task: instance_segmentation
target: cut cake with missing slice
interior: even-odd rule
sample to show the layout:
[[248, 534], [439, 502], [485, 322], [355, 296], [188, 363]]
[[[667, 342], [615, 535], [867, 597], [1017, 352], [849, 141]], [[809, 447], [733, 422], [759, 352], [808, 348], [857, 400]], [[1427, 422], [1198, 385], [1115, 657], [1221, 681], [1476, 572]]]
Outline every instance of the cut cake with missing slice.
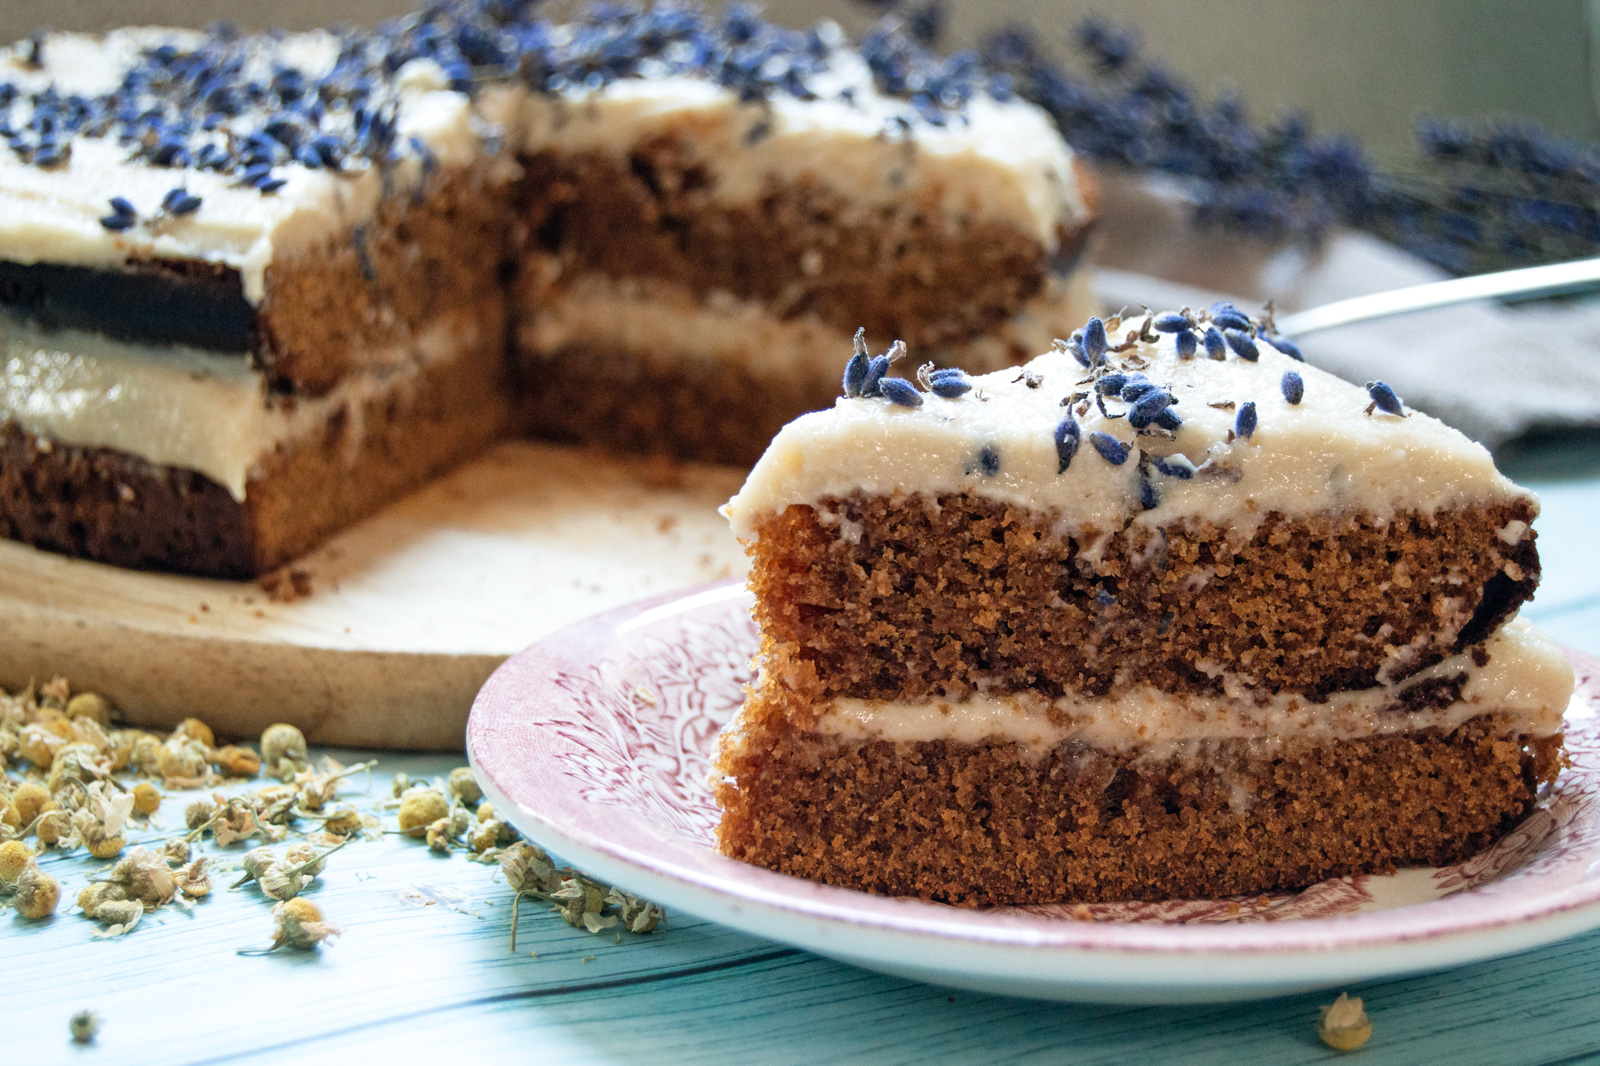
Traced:
[[1560, 649], [1513, 615], [1537, 585], [1536, 498], [1499, 475], [1487, 451], [1373, 383], [1365, 390], [1305, 365], [1265, 322], [1223, 305], [1208, 311], [1097, 320], [1025, 367], [976, 377], [923, 367], [914, 385], [858, 351], [834, 409], [804, 416], [781, 431], [726, 511], [748, 551], [762, 642], [748, 703], [720, 737], [714, 785], [723, 813], [718, 848], [735, 858], [836, 885], [973, 905], [1209, 897], [1302, 887], [1333, 876], [1455, 861], [1485, 846], [1525, 816], [1562, 765], [1561, 727], [1574, 676]]

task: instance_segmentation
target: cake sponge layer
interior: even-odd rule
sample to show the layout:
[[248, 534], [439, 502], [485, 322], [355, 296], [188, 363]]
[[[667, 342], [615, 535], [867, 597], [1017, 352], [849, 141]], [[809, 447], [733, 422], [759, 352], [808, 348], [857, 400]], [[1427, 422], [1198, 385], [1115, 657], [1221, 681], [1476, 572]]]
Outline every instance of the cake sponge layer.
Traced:
[[[1531, 534], [1524, 535], [1535, 506], [1524, 498], [1422, 514], [1405, 512], [1383, 521], [1359, 514], [1288, 518], [1270, 513], [1245, 537], [1210, 522], [1191, 520], [1086, 538], [1056, 532], [1056, 519], [980, 496], [853, 497], [789, 508], [760, 522], [749, 579], [768, 662], [814, 675], [814, 695], [885, 699], [1031, 689], [1052, 699], [1067, 692], [1104, 693], [1125, 677], [1175, 693], [1220, 692], [1231, 684], [1319, 696], [1398, 680], [1486, 638], [1535, 589], [1540, 567]], [[1501, 537], [1507, 528], [1520, 530], [1515, 544]]]
[[1509, 719], [1491, 713], [1447, 733], [1430, 730], [1330, 743], [1229, 740], [1157, 760], [1133, 752], [1064, 746], [1036, 759], [1018, 744], [856, 742], [811, 731], [735, 726], [722, 737], [716, 790], [724, 812], [717, 843], [722, 854], [781, 872], [843, 887], [966, 905], [1010, 905], [1229, 896], [1301, 888], [1335, 876], [1386, 872], [1413, 864], [1443, 865], [1470, 856], [1531, 811], [1541, 784], [1553, 780], [1561, 765], [1561, 736], [1534, 739], [1507, 733]]

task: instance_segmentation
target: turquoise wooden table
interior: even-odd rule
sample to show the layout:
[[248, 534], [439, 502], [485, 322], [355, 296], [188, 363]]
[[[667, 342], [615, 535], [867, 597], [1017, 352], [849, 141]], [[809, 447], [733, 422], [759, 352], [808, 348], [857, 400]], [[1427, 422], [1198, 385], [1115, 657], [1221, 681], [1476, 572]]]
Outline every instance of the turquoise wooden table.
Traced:
[[[664, 933], [622, 937], [582, 933], [540, 904], [523, 902], [516, 954], [509, 949], [510, 892], [497, 870], [392, 834], [331, 857], [326, 874], [308, 894], [344, 934], [314, 953], [239, 954], [271, 940], [269, 906], [255, 890], [219, 888], [190, 912], [163, 907], [125, 937], [102, 940], [70, 904], [98, 864], [76, 857], [46, 857], [43, 865], [63, 882], [63, 904], [54, 920], [37, 924], [0, 914], [0, 1065], [90, 1061], [195, 1066], [204, 1063], [404, 1062], [677, 1063], [1083, 1063], [1303, 1063], [1336, 1057], [1314, 1035], [1317, 1009], [1333, 992], [1240, 1005], [1179, 1008], [1076, 1006], [988, 997], [879, 976], [674, 913]], [[1600, 1059], [1600, 932], [1539, 951], [1437, 975], [1347, 989], [1365, 998], [1375, 1033], [1359, 1056], [1364, 1063], [1573, 1063]], [[1600, 521], [1600, 433], [1572, 432], [1521, 443], [1500, 456], [1508, 473], [1541, 492], [1544, 584], [1526, 614], [1563, 642], [1600, 653], [1600, 567], [1594, 562]], [[360, 804], [388, 795], [392, 774], [443, 775], [462, 759], [379, 754], [375, 771], [352, 779], [345, 792]], [[94, 1046], [70, 1045], [67, 1021], [80, 1008], [93, 1009], [104, 1022]], [[168, 825], [181, 825], [184, 797], [174, 796], [162, 813]]]

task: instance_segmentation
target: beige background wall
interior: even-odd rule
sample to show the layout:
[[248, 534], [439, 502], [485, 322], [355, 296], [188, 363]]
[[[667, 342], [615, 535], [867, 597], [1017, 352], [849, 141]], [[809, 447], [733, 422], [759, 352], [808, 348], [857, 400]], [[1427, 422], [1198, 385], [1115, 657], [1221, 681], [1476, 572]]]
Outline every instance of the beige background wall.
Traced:
[[[986, 28], [1020, 17], [1061, 36], [1090, 11], [1143, 26], [1150, 49], [1203, 86], [1237, 85], [1262, 118], [1290, 104], [1311, 109], [1320, 126], [1357, 132], [1388, 164], [1400, 164], [1409, 153], [1411, 124], [1419, 113], [1479, 116], [1506, 114], [1528, 115], [1557, 131], [1600, 141], [1600, 123], [1591, 89], [1591, 36], [1598, 0], [1086, 0], [952, 0], [954, 39], [968, 43]], [[80, 30], [142, 21], [195, 25], [226, 16], [251, 26], [311, 27], [335, 20], [369, 23], [408, 10], [408, 0], [280, 0], [270, 3], [230, 0], [3, 0], [0, 4], [0, 39], [15, 39], [41, 23]], [[865, 23], [860, 6], [840, 0], [773, 0], [766, 8], [773, 17], [798, 25], [825, 14], [857, 27]]]

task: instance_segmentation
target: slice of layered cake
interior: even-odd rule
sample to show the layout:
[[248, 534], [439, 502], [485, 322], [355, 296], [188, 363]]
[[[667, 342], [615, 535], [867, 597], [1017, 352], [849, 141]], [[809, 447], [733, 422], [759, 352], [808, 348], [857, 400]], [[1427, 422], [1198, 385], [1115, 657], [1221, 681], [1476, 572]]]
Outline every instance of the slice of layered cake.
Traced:
[[1538, 583], [1534, 497], [1498, 474], [1486, 449], [1404, 404], [1381, 382], [1360, 388], [1304, 365], [1266, 323], [1222, 305], [1207, 311], [1096, 320], [1026, 366], [978, 377], [923, 366], [913, 380], [891, 375], [891, 358], [856, 353], [835, 407], [799, 418], [779, 434], [726, 511], [749, 553], [762, 643], [748, 702], [720, 739], [714, 786], [724, 812], [717, 839], [724, 854], [797, 876], [878, 892], [975, 905], [1232, 895], [1304, 886], [1332, 876], [1454, 861], [1480, 849], [1525, 816], [1562, 764], [1561, 727], [1574, 676], [1560, 649], [1513, 615]]
[[531, 236], [511, 300], [532, 425], [536, 433], [721, 461], [753, 463], [779, 428], [799, 412], [829, 405], [837, 386], [837, 354], [861, 324], [874, 342], [904, 337], [929, 359], [989, 369], [1022, 362], [1092, 311], [1083, 256], [1093, 217], [1094, 192], [1049, 116], [985, 74], [971, 56], [932, 56], [889, 25], [852, 47], [829, 23], [801, 33], [764, 23], [736, 5], [720, 21], [670, 6], [564, 26], [537, 60], [545, 91], [526, 96], [520, 144], [528, 174], [521, 216]]
[[0, 532], [39, 546], [121, 564], [226, 576], [254, 575], [302, 552], [329, 533], [481, 448], [510, 424], [500, 273], [504, 207], [518, 172], [505, 153], [492, 151], [465, 97], [416, 66], [379, 79], [383, 59], [372, 37], [323, 33], [261, 37], [129, 29], [104, 36], [42, 35], [13, 48], [0, 69], [0, 252]]
[[727, 462], [752, 462], [782, 423], [832, 399], [835, 352], [862, 316], [875, 336], [912, 336], [929, 352], [989, 367], [1018, 362], [1087, 312], [1082, 255], [1092, 222], [1092, 195], [1051, 120], [966, 59], [930, 56], [891, 25], [853, 46], [826, 24], [806, 33], [771, 26], [738, 7], [716, 16], [689, 7], [603, 8], [560, 25], [536, 18], [529, 3], [439, 3], [378, 30], [242, 36], [230, 31], [124, 30], [102, 37], [42, 33], [0, 56], [0, 467], [0, 534], [123, 565], [240, 577], [273, 567], [520, 423], [541, 436]]

